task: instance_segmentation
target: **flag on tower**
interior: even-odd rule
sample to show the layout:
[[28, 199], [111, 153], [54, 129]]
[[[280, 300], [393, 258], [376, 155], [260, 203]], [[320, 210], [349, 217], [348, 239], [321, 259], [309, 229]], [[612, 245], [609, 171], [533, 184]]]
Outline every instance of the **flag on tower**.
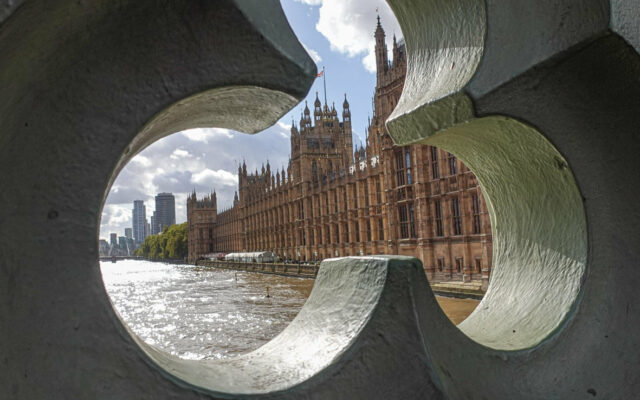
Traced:
[[324, 68], [323, 70], [318, 73], [317, 72], [316, 78], [322, 77], [324, 73]]

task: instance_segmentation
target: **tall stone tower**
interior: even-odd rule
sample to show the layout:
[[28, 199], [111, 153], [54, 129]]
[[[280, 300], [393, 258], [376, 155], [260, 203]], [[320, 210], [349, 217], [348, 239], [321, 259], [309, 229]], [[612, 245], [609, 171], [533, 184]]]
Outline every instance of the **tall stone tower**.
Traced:
[[291, 172], [294, 182], [306, 182], [317, 183], [321, 177], [346, 168], [351, 165], [352, 143], [351, 116], [349, 105], [345, 95], [342, 113], [343, 121], [341, 123], [334, 103], [330, 108], [325, 99], [324, 106], [316, 93], [313, 110], [313, 123], [311, 118], [310, 111], [306, 104], [298, 126], [293, 123], [291, 129]]
[[385, 42], [385, 32], [382, 27], [380, 22], [380, 18], [378, 15], [377, 20], [377, 25], [376, 30], [374, 35], [375, 39], [375, 52], [376, 60], [377, 82], [377, 86], [380, 86], [381, 80], [387, 70], [389, 66], [386, 43]]
[[187, 198], [188, 243], [189, 262], [195, 262], [197, 255], [200, 255], [214, 252], [215, 246], [215, 225], [217, 217], [217, 197], [215, 190], [201, 200], [197, 199], [195, 191]]

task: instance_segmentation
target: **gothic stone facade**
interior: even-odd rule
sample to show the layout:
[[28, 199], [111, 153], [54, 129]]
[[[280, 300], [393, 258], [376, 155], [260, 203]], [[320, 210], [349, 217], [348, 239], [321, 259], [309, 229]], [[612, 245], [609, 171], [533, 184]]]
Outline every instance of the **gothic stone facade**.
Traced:
[[306, 106], [298, 125], [291, 126], [291, 159], [286, 171], [272, 171], [269, 164], [259, 172], [248, 173], [245, 163], [239, 167], [239, 195], [235, 197], [233, 207], [217, 214], [215, 194], [199, 201], [193, 193], [188, 200], [189, 242], [189, 260], [194, 261], [205, 253], [270, 250], [289, 260], [312, 261], [339, 256], [382, 254], [397, 254], [414, 256], [422, 260], [430, 281], [482, 281], [486, 288], [491, 266], [491, 229], [486, 204], [474, 174], [452, 154], [427, 145], [395, 146], [383, 123], [396, 105], [402, 91], [406, 70], [405, 46], [394, 39], [393, 60], [388, 60], [384, 32], [379, 21], [375, 32], [376, 46], [377, 82], [374, 100], [374, 115], [369, 125], [366, 148], [361, 146], [353, 154], [350, 107], [345, 95], [340, 121], [335, 106], [323, 105], [317, 95], [312, 112]]

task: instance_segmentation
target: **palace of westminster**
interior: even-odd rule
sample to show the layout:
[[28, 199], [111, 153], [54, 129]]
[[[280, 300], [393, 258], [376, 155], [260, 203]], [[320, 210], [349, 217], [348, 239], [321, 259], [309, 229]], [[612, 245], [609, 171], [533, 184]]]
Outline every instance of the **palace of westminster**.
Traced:
[[218, 214], [215, 192], [199, 200], [194, 192], [187, 200], [189, 262], [193, 262], [207, 254], [221, 252], [272, 251], [285, 260], [315, 261], [330, 257], [381, 254], [413, 255], [421, 260], [430, 281], [481, 281], [486, 290], [491, 267], [492, 245], [489, 215], [475, 175], [453, 155], [440, 149], [425, 145], [395, 146], [387, 132], [384, 122], [393, 110], [402, 92], [406, 70], [405, 44], [393, 42], [393, 60], [389, 62], [384, 32], [378, 19], [375, 35], [377, 78], [374, 100], [374, 115], [368, 127], [366, 146], [353, 151], [350, 107], [345, 94], [341, 123], [335, 106], [323, 105], [317, 96], [311, 111], [306, 105], [298, 125], [291, 126], [291, 158], [286, 171], [272, 171], [269, 164], [254, 174], [248, 173], [244, 163], [238, 168], [239, 188], [231, 208]]

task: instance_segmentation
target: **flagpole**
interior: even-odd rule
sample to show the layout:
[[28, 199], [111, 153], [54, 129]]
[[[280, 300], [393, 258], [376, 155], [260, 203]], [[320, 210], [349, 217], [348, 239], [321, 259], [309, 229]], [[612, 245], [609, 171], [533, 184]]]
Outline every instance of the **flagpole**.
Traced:
[[326, 85], [326, 77], [325, 68], [323, 65], [323, 75], [324, 89], [325, 105], [327, 105]]

